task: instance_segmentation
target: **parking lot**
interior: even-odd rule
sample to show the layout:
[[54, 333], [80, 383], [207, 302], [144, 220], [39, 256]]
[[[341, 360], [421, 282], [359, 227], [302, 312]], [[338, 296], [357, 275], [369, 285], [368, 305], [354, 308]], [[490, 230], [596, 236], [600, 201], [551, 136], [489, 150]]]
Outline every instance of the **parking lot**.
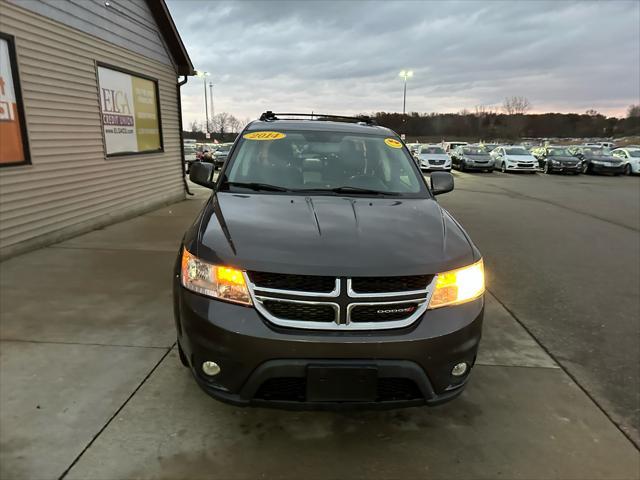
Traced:
[[459, 399], [440, 407], [384, 411], [306, 412], [238, 408], [217, 402], [204, 394], [178, 362], [171, 306], [171, 271], [182, 233], [195, 216], [208, 191], [192, 186], [197, 196], [159, 210], [4, 262], [1, 269], [0, 448], [0, 478], [222, 478], [640, 478], [640, 465], [638, 317], [640, 309], [640, 178], [624, 177], [454, 173], [456, 190], [438, 199], [462, 223], [484, 255], [488, 287], [483, 343], [471, 383]]

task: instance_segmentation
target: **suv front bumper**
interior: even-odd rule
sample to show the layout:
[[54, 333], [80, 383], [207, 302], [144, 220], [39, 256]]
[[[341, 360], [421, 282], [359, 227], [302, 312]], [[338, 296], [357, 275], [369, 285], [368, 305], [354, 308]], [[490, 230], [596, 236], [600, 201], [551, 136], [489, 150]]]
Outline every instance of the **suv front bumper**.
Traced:
[[[217, 399], [238, 405], [265, 405], [289, 408], [390, 407], [443, 403], [461, 394], [470, 372], [462, 377], [453, 377], [450, 372], [455, 364], [465, 361], [470, 367], [474, 364], [480, 339], [484, 308], [483, 298], [461, 305], [430, 310], [409, 327], [393, 330], [353, 331], [349, 332], [317, 331], [283, 328], [269, 323], [253, 308], [222, 302], [195, 294], [176, 284], [175, 311], [178, 340], [198, 384], [209, 394]], [[395, 394], [381, 395], [373, 402], [309, 402], [303, 397], [308, 366], [338, 367], [359, 366], [375, 368], [378, 373], [378, 386], [401, 389]], [[205, 361], [215, 361], [221, 368], [220, 373], [212, 378], [204, 374], [200, 368]], [[275, 382], [292, 392], [290, 398], [277, 392], [265, 393], [265, 388]]]

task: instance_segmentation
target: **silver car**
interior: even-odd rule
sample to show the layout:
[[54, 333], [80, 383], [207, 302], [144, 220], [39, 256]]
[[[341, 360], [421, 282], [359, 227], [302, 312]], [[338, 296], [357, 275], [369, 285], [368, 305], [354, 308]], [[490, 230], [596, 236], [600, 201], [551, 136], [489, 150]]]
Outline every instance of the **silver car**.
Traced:
[[522, 146], [516, 145], [511, 146], [500, 146], [493, 150], [490, 154], [494, 161], [494, 168], [500, 169], [503, 173], [517, 171], [526, 171], [534, 173], [538, 170], [538, 161], [527, 149]]
[[421, 145], [418, 154], [418, 165], [422, 171], [451, 171], [451, 159], [440, 145]]

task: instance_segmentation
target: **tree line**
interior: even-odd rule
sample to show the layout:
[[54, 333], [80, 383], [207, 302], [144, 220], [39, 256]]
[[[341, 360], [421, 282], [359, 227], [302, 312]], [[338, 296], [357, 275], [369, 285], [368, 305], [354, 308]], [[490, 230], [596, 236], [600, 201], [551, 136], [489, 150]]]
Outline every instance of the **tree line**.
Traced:
[[511, 97], [505, 100], [501, 111], [478, 105], [473, 111], [463, 110], [457, 113], [419, 113], [415, 112], [405, 115], [397, 113], [379, 112], [373, 115], [376, 122], [406, 136], [408, 141], [439, 141], [444, 138], [449, 139], [507, 139], [556, 137], [561, 138], [603, 138], [640, 135], [640, 105], [631, 105], [625, 118], [608, 117], [594, 110], [587, 110], [584, 114], [572, 113], [555, 113], [533, 114], [527, 112], [532, 108], [530, 103], [525, 97]]
[[[404, 133], [408, 141], [418, 140], [424, 142], [448, 139], [514, 140], [521, 138], [604, 138], [640, 135], [640, 105], [630, 105], [625, 118], [608, 117], [592, 109], [582, 114], [574, 113], [556, 113], [530, 114], [531, 104], [527, 98], [514, 96], [506, 98], [500, 110], [480, 105], [475, 107], [473, 111], [463, 110], [457, 113], [419, 113], [415, 112], [405, 115], [398, 113], [378, 112], [373, 115], [373, 119], [380, 125], [385, 126], [399, 133]], [[222, 112], [211, 118], [207, 129], [203, 122], [191, 121], [184, 137], [205, 141], [205, 132], [210, 132], [210, 138], [223, 142], [232, 141], [250, 120], [241, 120], [226, 112]]]

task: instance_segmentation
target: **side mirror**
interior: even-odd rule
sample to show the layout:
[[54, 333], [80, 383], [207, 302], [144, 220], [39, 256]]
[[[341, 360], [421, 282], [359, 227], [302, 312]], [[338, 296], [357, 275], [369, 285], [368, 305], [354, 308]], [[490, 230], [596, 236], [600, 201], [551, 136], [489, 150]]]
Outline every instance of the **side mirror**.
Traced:
[[209, 163], [201, 162], [194, 162], [190, 168], [189, 175], [189, 179], [193, 182], [197, 184], [211, 189], [215, 189], [215, 184], [212, 180], [213, 172], [214, 168], [213, 164]]
[[452, 191], [454, 188], [454, 179], [452, 174], [447, 172], [433, 172], [431, 175], [431, 190], [434, 195], [438, 195]]

